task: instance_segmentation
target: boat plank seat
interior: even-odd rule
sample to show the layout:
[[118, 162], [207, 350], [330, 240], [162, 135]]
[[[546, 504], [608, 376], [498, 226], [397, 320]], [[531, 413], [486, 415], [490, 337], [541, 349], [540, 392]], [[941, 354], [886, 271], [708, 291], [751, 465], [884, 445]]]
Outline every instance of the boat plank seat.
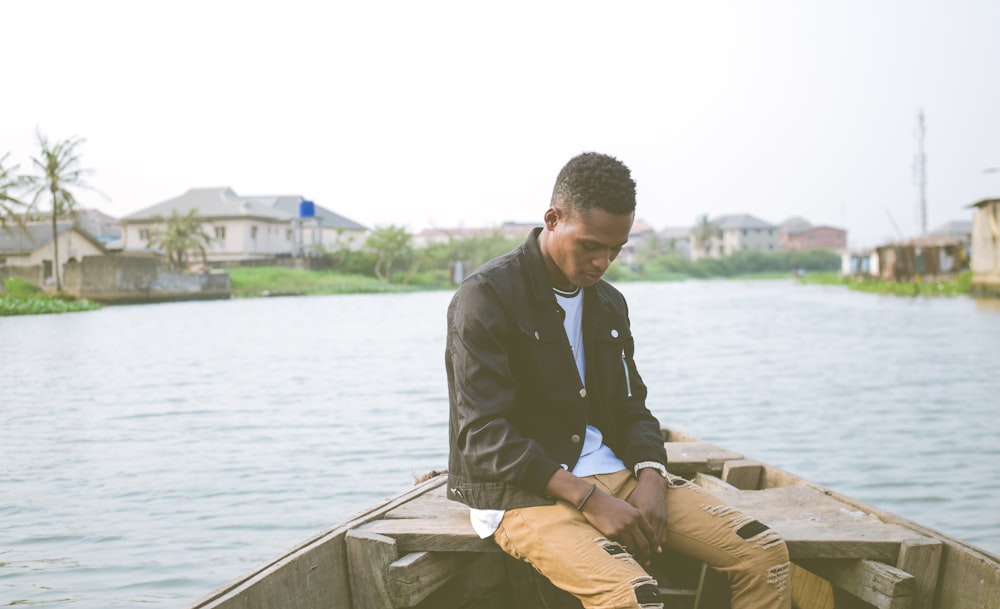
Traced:
[[942, 541], [923, 536], [909, 528], [885, 522], [874, 515], [860, 510], [815, 487], [805, 485], [769, 488], [758, 490], [742, 490], [710, 475], [698, 474], [694, 481], [721, 498], [728, 504], [758, 519], [780, 533], [785, 540], [792, 561], [829, 581], [853, 596], [881, 609], [925, 609], [932, 606], [943, 547]]
[[[794, 564], [829, 581], [852, 600], [844, 605], [861, 601], [882, 609], [923, 609], [931, 607], [941, 551], [940, 541], [922, 537], [909, 528], [883, 521], [807, 484], [756, 489], [764, 478], [763, 465], [706, 442], [666, 442], [671, 472], [687, 477], [736, 508], [754, 516], [783, 535]], [[351, 564], [381, 564], [380, 568], [360, 569], [351, 573], [353, 591], [382, 590], [373, 593], [376, 598], [357, 606], [383, 609], [416, 607], [447, 586], [462, 585], [466, 597], [473, 598], [476, 585], [497, 584], [490, 579], [505, 571], [505, 556], [491, 539], [480, 539], [472, 529], [466, 507], [447, 498], [444, 484], [386, 512], [382, 519], [370, 522], [348, 534], [348, 550], [366, 558], [356, 563], [352, 554]], [[662, 592], [685, 602], [673, 606], [693, 607], [705, 577], [703, 568], [697, 586], [661, 587]]]

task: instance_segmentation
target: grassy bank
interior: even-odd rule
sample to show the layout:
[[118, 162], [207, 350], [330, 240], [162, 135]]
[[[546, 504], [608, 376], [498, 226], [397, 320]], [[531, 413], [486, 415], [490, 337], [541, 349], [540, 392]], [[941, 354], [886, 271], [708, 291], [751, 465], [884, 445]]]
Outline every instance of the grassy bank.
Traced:
[[101, 308], [97, 304], [87, 300], [79, 300], [67, 295], [47, 295], [40, 288], [26, 281], [15, 279], [9, 279], [4, 282], [7, 289], [7, 295], [0, 295], [0, 316], [29, 315], [63, 313], [86, 311]]
[[905, 282], [888, 281], [875, 278], [866, 278], [851, 276], [842, 276], [836, 272], [810, 273], [798, 278], [801, 283], [829, 285], [844, 285], [850, 289], [872, 293], [905, 296], [951, 296], [966, 295], [970, 294], [971, 278], [971, 271], [966, 272], [944, 279], [935, 279]]
[[278, 267], [239, 267], [228, 269], [231, 280], [233, 297], [248, 297], [290, 295], [312, 295], [362, 293], [388, 293], [414, 291], [427, 287], [385, 283], [375, 278], [362, 275], [348, 274], [335, 271], [310, 271]]

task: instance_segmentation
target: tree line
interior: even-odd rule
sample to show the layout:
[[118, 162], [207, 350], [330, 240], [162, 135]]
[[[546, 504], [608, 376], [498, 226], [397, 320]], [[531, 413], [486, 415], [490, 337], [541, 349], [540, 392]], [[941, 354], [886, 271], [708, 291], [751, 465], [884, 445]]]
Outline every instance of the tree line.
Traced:
[[[427, 285], [448, 283], [453, 265], [461, 260], [467, 273], [485, 262], [516, 247], [523, 238], [509, 236], [499, 231], [484, 236], [456, 237], [420, 248], [413, 247], [412, 236], [402, 227], [391, 225], [374, 229], [362, 251], [341, 250], [320, 252], [330, 261], [330, 267], [337, 270], [374, 276], [384, 281]], [[724, 258], [703, 258], [691, 261], [685, 252], [679, 251], [674, 240], [651, 236], [644, 239], [629, 260], [619, 260], [610, 267], [607, 275], [610, 280], [729, 277], [750, 274], [807, 271], [834, 271], [840, 269], [840, 255], [830, 250], [776, 251], [743, 250]], [[712, 228], [701, 228], [706, 234]]]
[[[453, 266], [460, 261], [467, 271], [517, 246], [522, 239], [509, 236], [498, 230], [490, 234], [470, 237], [455, 237], [419, 248], [414, 247], [413, 236], [403, 226], [389, 225], [375, 228], [368, 236], [364, 248], [360, 251], [343, 248], [313, 252], [323, 258], [325, 267], [344, 272], [373, 276], [385, 282], [443, 285], [449, 283]], [[37, 132], [38, 153], [31, 158], [31, 173], [19, 173], [20, 166], [11, 163], [9, 152], [0, 157], [0, 229], [11, 230], [10, 223], [24, 228], [26, 222], [47, 217], [51, 222], [54, 258], [58, 262], [58, 222], [60, 218], [73, 218], [78, 210], [77, 189], [97, 191], [86, 180], [94, 171], [83, 167], [79, 150], [85, 140], [77, 137], [54, 141]], [[609, 271], [609, 279], [657, 279], [669, 276], [714, 277], [766, 272], [802, 270], [835, 270], [839, 268], [839, 255], [825, 250], [777, 252], [742, 251], [722, 259], [703, 258], [693, 262], [678, 252], [673, 241], [653, 237], [644, 240], [629, 262], [613, 265]], [[194, 208], [184, 214], [175, 211], [168, 217], [159, 219], [159, 227], [149, 236], [148, 247], [162, 251], [169, 269], [185, 272], [195, 256], [207, 265], [207, 250], [213, 240]], [[721, 232], [704, 215], [691, 231], [694, 243], [708, 240]], [[57, 292], [62, 290], [59, 265], [55, 262], [53, 269]], [[0, 276], [0, 292], [5, 289]]]
[[[60, 217], [73, 217], [77, 211], [78, 201], [74, 191], [81, 189], [97, 191], [85, 181], [93, 171], [82, 166], [79, 148], [85, 140], [76, 136], [60, 140], [50, 140], [38, 130], [36, 134], [38, 147], [37, 154], [31, 158], [31, 173], [20, 173], [20, 166], [11, 162], [9, 151], [0, 156], [0, 230], [10, 230], [12, 224], [24, 231], [27, 221], [40, 217], [47, 206], [51, 224], [54, 253], [53, 271], [58, 293], [62, 291], [61, 277], [58, 262], [58, 221]], [[6, 291], [2, 276], [0, 276], [0, 294]]]

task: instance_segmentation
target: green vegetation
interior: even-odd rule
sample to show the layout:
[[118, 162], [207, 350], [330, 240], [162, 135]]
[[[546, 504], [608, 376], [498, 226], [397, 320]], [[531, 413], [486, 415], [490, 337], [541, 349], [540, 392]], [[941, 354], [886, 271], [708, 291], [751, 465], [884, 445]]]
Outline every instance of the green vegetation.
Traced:
[[[391, 227], [376, 230], [378, 238], [369, 241], [370, 249], [360, 252], [345, 249], [321, 253], [329, 271], [309, 271], [277, 267], [241, 267], [229, 269], [235, 298], [265, 295], [292, 295], [395, 292], [419, 289], [435, 289], [449, 287], [454, 261], [463, 261], [467, 274], [487, 261], [516, 247], [522, 239], [506, 236], [499, 231], [485, 236], [452, 239], [420, 249], [413, 249], [401, 228]], [[654, 241], [639, 251], [633, 264], [615, 263], [608, 269], [607, 278], [614, 282], [637, 281], [674, 281], [692, 278], [731, 277], [762, 279], [783, 278], [798, 270], [819, 271], [839, 268], [840, 260], [838, 254], [827, 251], [793, 252], [742, 252], [725, 259], [704, 259], [693, 262], [673, 254], [673, 244], [659, 244]]]
[[[381, 281], [391, 283], [394, 277], [394, 264], [398, 262], [410, 262], [411, 272], [415, 271], [418, 261], [414, 260], [413, 250], [411, 244], [411, 236], [404, 227], [393, 225], [385, 227], [376, 227], [367, 238], [366, 245], [375, 255], [374, 275]], [[403, 283], [408, 283], [405, 278]]]
[[671, 248], [651, 239], [636, 255], [635, 271], [641, 279], [654, 279], [666, 276], [675, 276], [700, 278], [746, 276], [763, 277], [782, 277], [796, 271], [831, 271], [840, 268], [840, 257], [837, 253], [827, 250], [789, 251], [766, 252], [755, 250], [744, 250], [725, 258], [703, 258], [693, 261], [677, 256]]
[[239, 297], [289, 295], [307, 295], [361, 293], [380, 293], [413, 291], [418, 288], [410, 286], [386, 283], [373, 277], [336, 271], [311, 271], [279, 267], [240, 267], [228, 269], [232, 284], [232, 296]]
[[0, 316], [43, 314], [77, 312], [98, 309], [99, 305], [87, 300], [79, 300], [69, 296], [63, 295], [52, 296], [44, 294], [40, 288], [26, 281], [17, 279], [11, 279], [6, 282], [7, 294], [0, 297]]
[[873, 293], [903, 296], [951, 296], [966, 295], [970, 293], [972, 271], [967, 271], [954, 276], [946, 278], [915, 281], [889, 281], [871, 277], [841, 276], [835, 272], [806, 274], [798, 279], [801, 283], [831, 285], [844, 285], [850, 289]]
[[203, 222], [196, 218], [197, 210], [193, 208], [183, 215], [174, 209], [168, 219], [158, 215], [157, 220], [165, 226], [162, 230], [158, 228], [152, 236], [148, 245], [152, 248], [163, 250], [167, 258], [169, 271], [184, 272], [188, 270], [189, 262], [191, 253], [197, 253], [204, 265], [206, 261], [206, 249], [210, 244], [213, 238], [203, 229]]

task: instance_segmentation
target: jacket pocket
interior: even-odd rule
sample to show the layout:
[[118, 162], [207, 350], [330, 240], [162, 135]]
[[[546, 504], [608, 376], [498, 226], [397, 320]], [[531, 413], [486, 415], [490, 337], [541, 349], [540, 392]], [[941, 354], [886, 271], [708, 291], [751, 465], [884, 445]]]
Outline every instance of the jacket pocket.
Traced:
[[578, 371], [570, 348], [561, 327], [553, 328], [539, 327], [526, 320], [518, 320], [518, 345], [511, 355], [511, 365], [516, 377], [526, 382], [521, 387], [531, 392], [535, 392], [553, 399], [569, 400], [577, 393], [580, 384]]

